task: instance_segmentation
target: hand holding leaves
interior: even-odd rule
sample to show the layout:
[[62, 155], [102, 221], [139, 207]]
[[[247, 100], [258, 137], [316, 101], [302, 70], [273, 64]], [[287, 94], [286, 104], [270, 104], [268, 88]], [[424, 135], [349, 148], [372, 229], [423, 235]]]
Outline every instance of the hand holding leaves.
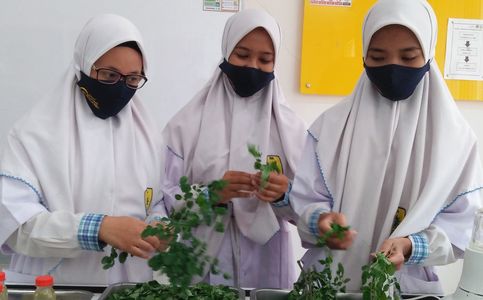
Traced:
[[394, 264], [397, 270], [401, 268], [407, 258], [409, 258], [412, 252], [412, 243], [410, 239], [406, 237], [399, 238], [393, 238], [385, 240], [378, 251], [382, 252], [388, 259], [388, 260]]
[[[269, 177], [263, 189], [258, 188], [254, 195], [259, 199], [266, 202], [273, 202], [283, 197], [288, 190], [289, 183], [289, 179], [285, 175], [272, 172]], [[260, 187], [261, 183], [261, 178], [260, 173], [255, 175], [253, 180], [254, 186]]]
[[378, 299], [382, 300], [391, 299], [399, 299], [400, 287], [394, 274], [395, 274], [396, 268], [394, 264], [390, 262], [382, 252], [375, 253], [375, 260], [370, 264], [362, 267], [362, 285], [363, 299], [366, 300]]
[[319, 233], [322, 237], [322, 241], [319, 241], [319, 246], [326, 246], [332, 249], [348, 249], [352, 244], [356, 234], [356, 231], [350, 230], [348, 226], [344, 215], [340, 213], [333, 212], [329, 212], [320, 214], [318, 222]]
[[220, 192], [220, 202], [225, 203], [229, 202], [233, 198], [246, 198], [251, 197], [255, 189], [252, 184], [252, 175], [248, 173], [239, 171], [226, 171], [224, 175], [222, 180], [226, 182], [226, 184]]
[[280, 171], [277, 166], [276, 163], [272, 162], [265, 164], [263, 164], [261, 160], [262, 156], [262, 154], [255, 145], [251, 144], [248, 145], [248, 150], [251, 155], [255, 158], [254, 169], [260, 171], [260, 189], [264, 189], [267, 184], [270, 174], [270, 173], [274, 172], [279, 173]]
[[141, 233], [147, 226], [144, 222], [133, 217], [125, 216], [105, 216], [100, 226], [99, 233], [99, 239], [116, 248], [129, 253], [132, 255], [147, 258], [160, 246], [160, 241], [154, 238], [144, 239], [141, 237]]

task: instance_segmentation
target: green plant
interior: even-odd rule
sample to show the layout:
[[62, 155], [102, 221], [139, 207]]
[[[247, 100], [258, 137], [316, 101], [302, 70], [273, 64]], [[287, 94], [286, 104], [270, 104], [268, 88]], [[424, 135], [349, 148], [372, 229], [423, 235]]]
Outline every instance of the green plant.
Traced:
[[[299, 300], [336, 299], [336, 294], [339, 292], [345, 292], [345, 286], [349, 279], [344, 279], [344, 269], [341, 263], [337, 264], [337, 269], [335, 275], [332, 274], [331, 266], [333, 261], [332, 256], [327, 256], [326, 259], [320, 260], [318, 262], [324, 266], [322, 271], [318, 272], [314, 266], [307, 271], [302, 271], [299, 280], [294, 285], [294, 289], [289, 294], [288, 300]], [[300, 261], [298, 261], [299, 266], [303, 269]]]
[[262, 189], [266, 187], [269, 177], [269, 176], [271, 172], [275, 172], [280, 173], [280, 171], [275, 162], [270, 162], [266, 164], [262, 164], [261, 160], [262, 154], [258, 149], [258, 147], [252, 144], [248, 144], [248, 150], [251, 155], [255, 158], [255, 161], [254, 166], [255, 170], [259, 170], [261, 174], [260, 188]]
[[394, 264], [388, 260], [386, 256], [381, 252], [376, 253], [374, 261], [370, 264], [362, 267], [362, 284], [363, 300], [376, 300], [399, 299], [400, 287], [394, 274], [395, 274], [396, 268]]
[[167, 285], [161, 285], [156, 280], [143, 283], [139, 283], [133, 288], [128, 288], [120, 290], [112, 294], [108, 298], [108, 300], [131, 300], [135, 299], [152, 300], [157, 300], [161, 299], [172, 300], [183, 299], [190, 300], [235, 300], [239, 299], [237, 291], [225, 286], [211, 286], [205, 283], [201, 283], [191, 287], [187, 291], [185, 295], [182, 299], [178, 293]]
[[[171, 285], [185, 288], [191, 283], [191, 279], [196, 275], [201, 276], [206, 265], [208, 264], [212, 273], [219, 273], [217, 266], [217, 259], [209, 257], [205, 253], [207, 248], [206, 243], [202, 241], [192, 234], [192, 230], [200, 225], [213, 226], [217, 232], [224, 232], [224, 227], [218, 217], [226, 213], [226, 208], [217, 206], [220, 199], [219, 193], [226, 184], [224, 181], [214, 181], [206, 186], [200, 185], [190, 185], [186, 177], [180, 178], [180, 187], [183, 195], [176, 195], [176, 200], [186, 202], [182, 209], [174, 210], [170, 213], [169, 218], [165, 218], [155, 227], [148, 226], [142, 234], [143, 237], [152, 236], [156, 236], [162, 240], [170, 240], [167, 251], [159, 252], [148, 261], [149, 266], [155, 271], [160, 271], [168, 276]], [[179, 236], [180, 240], [173, 238]], [[229, 276], [225, 273], [225, 277]]]
[[[217, 206], [220, 199], [219, 193], [227, 183], [221, 180], [214, 181], [207, 185], [190, 185], [186, 176], [182, 177], [179, 183], [182, 194], [175, 195], [176, 200], [185, 202], [181, 209], [171, 211], [168, 217], [163, 218], [157, 226], [149, 226], [142, 232], [142, 237], [155, 236], [162, 240], [168, 241], [168, 247], [166, 251], [158, 252], [147, 261], [152, 270], [166, 274], [169, 279], [169, 289], [172, 296], [162, 299], [196, 299], [191, 298], [198, 289], [204, 290], [208, 293], [206, 285], [189, 286], [194, 276], [202, 276], [205, 267], [209, 267], [212, 273], [218, 274], [217, 259], [205, 254], [207, 247], [206, 243], [192, 234], [192, 230], [201, 225], [214, 226], [215, 231], [224, 232], [223, 223], [219, 220], [221, 215], [226, 214], [226, 208]], [[103, 258], [103, 263], [105, 268], [113, 265], [118, 252], [113, 248], [111, 255]], [[124, 262], [127, 255], [121, 254], [118, 261]], [[220, 290], [209, 293], [224, 293]], [[225, 279], [229, 277], [228, 273], [224, 275]], [[121, 298], [125, 299], [136, 299], [134, 298]]]
[[[329, 248], [327, 246], [327, 258], [318, 261], [323, 265], [323, 269], [319, 273], [314, 266], [305, 271], [303, 268], [302, 262], [298, 260], [298, 264], [301, 269], [301, 274], [294, 286], [293, 290], [289, 294], [288, 300], [311, 300], [326, 299], [330, 300], [336, 298], [336, 294], [345, 292], [346, 283], [351, 280], [344, 278], [344, 269], [342, 264], [338, 263], [336, 272], [333, 275], [332, 268], [333, 259]], [[335, 237], [342, 239], [345, 231], [346, 231], [350, 228], [338, 225], [340, 224], [331, 223], [331, 229], [318, 239], [317, 246], [322, 247], [326, 247], [328, 238]]]

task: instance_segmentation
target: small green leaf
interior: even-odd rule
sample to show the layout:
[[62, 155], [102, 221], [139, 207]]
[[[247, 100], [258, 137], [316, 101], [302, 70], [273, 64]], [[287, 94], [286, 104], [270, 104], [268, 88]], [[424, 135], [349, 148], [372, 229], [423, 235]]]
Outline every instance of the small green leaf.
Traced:
[[261, 153], [259, 152], [258, 147], [252, 144], [248, 144], [248, 150], [251, 155], [255, 158], [259, 158], [261, 157]]
[[116, 250], [113, 246], [111, 249], [111, 255], [110, 253], [111, 258], [116, 258], [118, 255]]
[[120, 263], [125, 263], [126, 259], [127, 259], [128, 253], [126, 252], [121, 252], [119, 256], [119, 258], [118, 258]]
[[227, 209], [227, 208], [219, 206], [217, 207], [215, 207], [214, 210], [215, 214], [220, 215], [224, 215], [226, 213]]
[[112, 258], [108, 256], [104, 256], [101, 260], [101, 263], [104, 264], [109, 264], [111, 262]]
[[224, 227], [223, 223], [219, 222], [218, 221], [215, 225], [215, 231], [220, 232], [224, 232]]

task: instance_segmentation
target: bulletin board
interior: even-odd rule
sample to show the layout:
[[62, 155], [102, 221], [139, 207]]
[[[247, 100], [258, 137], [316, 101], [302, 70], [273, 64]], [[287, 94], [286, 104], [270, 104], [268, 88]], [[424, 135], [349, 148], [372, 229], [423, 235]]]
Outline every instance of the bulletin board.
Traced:
[[[318, 1], [310, 0], [304, 0], [304, 13], [302, 43], [300, 90], [302, 94], [346, 95], [350, 94], [355, 86], [363, 70], [362, 51], [362, 26], [366, 12], [377, 0], [351, 0], [351, 6], [332, 6], [316, 5]], [[438, 39], [436, 53], [436, 60], [441, 71], [443, 72], [445, 63], [448, 18], [477, 19], [483, 19], [483, 0], [429, 0], [438, 18]], [[478, 100], [483, 101], [483, 81], [463, 80], [445, 80], [454, 98], [460, 100]]]

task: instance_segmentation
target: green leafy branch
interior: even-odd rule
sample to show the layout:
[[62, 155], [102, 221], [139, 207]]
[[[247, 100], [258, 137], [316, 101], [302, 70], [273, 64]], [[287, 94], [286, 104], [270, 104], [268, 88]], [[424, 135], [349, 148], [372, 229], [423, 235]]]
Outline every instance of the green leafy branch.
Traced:
[[184, 296], [177, 293], [178, 291], [173, 289], [169, 286], [160, 284], [154, 280], [143, 283], [139, 283], [133, 288], [121, 289], [109, 296], [108, 300], [123, 300], [142, 299], [146, 300], [169, 299], [174, 300], [178, 299], [201, 300], [237, 300], [239, 297], [236, 290], [231, 289], [226, 286], [213, 286], [206, 283], [200, 283], [191, 287]]
[[255, 158], [255, 161], [254, 166], [255, 170], [259, 170], [261, 174], [261, 177], [260, 188], [263, 189], [266, 187], [271, 172], [275, 172], [280, 173], [280, 171], [276, 163], [274, 162], [270, 162], [266, 164], [263, 164], [261, 160], [263, 154], [259, 151], [258, 147], [252, 144], [248, 144], [248, 150], [251, 155]]
[[116, 248], [112, 247], [111, 250], [111, 252], [109, 256], [104, 256], [101, 261], [102, 265], [103, 265], [103, 269], [107, 270], [108, 269], [114, 266], [115, 262], [115, 260], [117, 257], [120, 263], [124, 263], [126, 261], [128, 254], [127, 252], [122, 252], [118, 255]]
[[[332, 256], [327, 256], [326, 259], [319, 260], [319, 263], [323, 265], [324, 267], [322, 271], [318, 272], [314, 266], [305, 271], [302, 271], [300, 277], [296, 283], [294, 283], [294, 289], [289, 294], [288, 300], [297, 300], [336, 299], [336, 294], [345, 292], [345, 285], [350, 279], [344, 278], [344, 268], [340, 262], [337, 266], [336, 275], [332, 274], [331, 266], [333, 262]], [[300, 261], [297, 262], [302, 270], [304, 269]]]
[[363, 300], [367, 300], [378, 299], [378, 300], [399, 299], [400, 290], [400, 286], [395, 275], [396, 268], [394, 264], [388, 260], [384, 253], [377, 252], [374, 261], [370, 264], [362, 267], [362, 286]]
[[345, 227], [338, 224], [332, 223], [331, 225], [331, 229], [318, 239], [317, 246], [320, 247], [327, 247], [327, 258], [318, 261], [323, 267], [322, 271], [318, 272], [314, 266], [305, 271], [303, 268], [302, 262], [298, 260], [298, 264], [301, 269], [301, 274], [294, 286], [293, 290], [289, 294], [288, 300], [297, 300], [336, 299], [337, 292], [344, 293], [346, 285], [351, 279], [344, 278], [344, 269], [342, 264], [338, 263], [336, 272], [333, 275], [332, 268], [333, 259], [330, 250], [327, 246], [327, 239], [331, 237], [336, 237], [340, 239], [344, 238], [344, 234], [349, 228], [349, 226]]
[[[217, 266], [218, 262], [216, 258], [209, 257], [206, 253], [207, 247], [206, 243], [192, 234], [193, 229], [201, 225], [214, 226], [215, 231], [224, 232], [224, 226], [220, 219], [226, 212], [226, 208], [217, 206], [220, 199], [219, 192], [225, 187], [226, 182], [222, 180], [214, 181], [206, 185], [190, 185], [187, 177], [181, 177], [179, 184], [182, 194], [175, 195], [176, 200], [185, 202], [181, 209], [171, 211], [168, 217], [163, 218], [156, 226], [147, 226], [142, 233], [142, 237], [155, 236], [161, 240], [168, 241], [168, 247], [166, 251], [158, 252], [148, 260], [148, 265], [154, 270], [166, 274], [169, 279], [170, 285], [181, 298], [192, 292], [188, 288], [194, 276], [202, 276], [205, 267], [209, 267], [212, 273], [219, 275], [220, 271]], [[113, 267], [116, 257], [123, 263], [128, 255], [121, 253], [118, 257], [116, 249], [112, 248], [111, 255], [103, 258], [102, 262], [105, 268]], [[224, 275], [225, 279], [229, 277], [228, 273]]]
[[[148, 226], [142, 234], [143, 238], [149, 236], [156, 236], [162, 240], [170, 240], [168, 249], [163, 252], [159, 252], [148, 261], [148, 265], [155, 271], [160, 271], [168, 276], [170, 284], [177, 287], [182, 291], [186, 290], [194, 276], [202, 276], [206, 266], [209, 266], [212, 273], [217, 274], [220, 272], [217, 267], [218, 262], [216, 258], [212, 258], [205, 254], [207, 247], [206, 243], [193, 235], [192, 230], [201, 225], [214, 226], [215, 231], [222, 232], [225, 230], [219, 216], [226, 214], [226, 208], [217, 206], [220, 199], [219, 193], [227, 183], [221, 180], [212, 182], [206, 186], [200, 185], [190, 185], [186, 177], [180, 178], [180, 187], [183, 194], [175, 196], [176, 200], [186, 202], [182, 209], [174, 210], [170, 213], [169, 218], [164, 218], [156, 227]], [[180, 240], [173, 238], [178, 236]], [[229, 277], [225, 273], [224, 277]]]

